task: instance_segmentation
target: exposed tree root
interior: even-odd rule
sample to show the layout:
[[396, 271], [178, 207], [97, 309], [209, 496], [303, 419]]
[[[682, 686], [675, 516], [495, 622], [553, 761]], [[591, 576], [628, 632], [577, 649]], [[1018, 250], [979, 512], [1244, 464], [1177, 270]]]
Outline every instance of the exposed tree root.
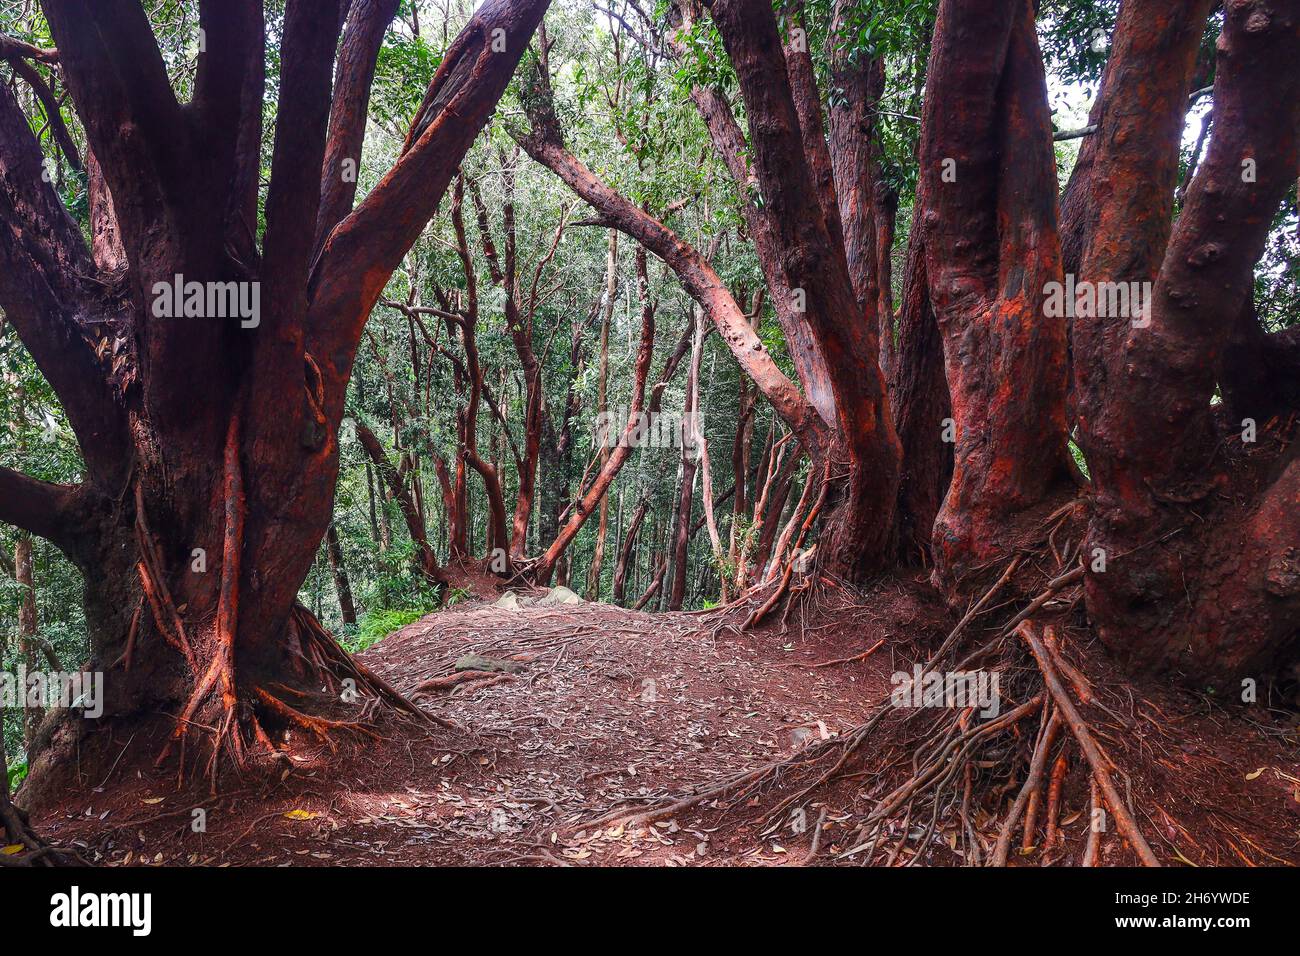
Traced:
[[1060, 837], [1059, 818], [1062, 790], [1070, 762], [1066, 753], [1062, 751], [1055, 761], [1049, 782], [1046, 831], [1043, 846], [1045, 853], [1054, 849]]
[[1005, 867], [1014, 830], [1023, 815], [1025, 820], [1024, 828], [1026, 844], [1032, 846], [1035, 801], [1038, 797], [1046, 771], [1049, 754], [1060, 726], [1060, 716], [1057, 710], [1049, 707], [1045, 712], [1042, 732], [1031, 762], [1029, 775], [1016, 800], [1003, 823], [994, 852], [991, 865]]
[[874, 654], [885, 643], [885, 639], [881, 638], [866, 651], [850, 657], [836, 659], [814, 664], [809, 664], [797, 662], [787, 665], [793, 668], [802, 668], [816, 670], [848, 663], [853, 663], [865, 660]]
[[1077, 740], [1092, 769], [1093, 778], [1115, 818], [1118, 829], [1133, 848], [1145, 866], [1155, 867], [1160, 865], [1140, 831], [1127, 806], [1116, 789], [1108, 771], [1110, 760], [1096, 743], [1086, 722], [1082, 719], [1061, 682], [1049, 655], [1028, 621], [1017, 626], [1017, 632], [1027, 643], [1043, 675], [1046, 684], [1067, 724]]
[[89, 864], [73, 851], [52, 846], [39, 837], [32, 828], [24, 811], [13, 803], [9, 795], [7, 758], [2, 745], [0, 745], [0, 868], [49, 867]]
[[[280, 759], [281, 751], [268, 728], [294, 727], [307, 731], [335, 751], [334, 733], [344, 732], [379, 740], [379, 734], [367, 726], [382, 706], [420, 722], [458, 729], [454, 724], [426, 713], [346, 653], [308, 610], [296, 603], [288, 622], [301, 657], [299, 669], [302, 686], [325, 687], [334, 698], [272, 681], [243, 686], [236, 671], [236, 645], [245, 513], [245, 503], [240, 455], [239, 416], [233, 416], [227, 434], [224, 467], [225, 526], [217, 612], [207, 646], [212, 655], [179, 715], [173, 732], [156, 761], [160, 767], [179, 746], [178, 786], [184, 785], [186, 774], [186, 747], [195, 730], [206, 731], [210, 739], [205, 773], [215, 794], [224, 756], [241, 775], [247, 767], [251, 748]], [[140, 575], [161, 633], [170, 630], [198, 675], [183, 621], [162, 584], [162, 576], [143, 559]], [[310, 714], [268, 691], [269, 684], [327, 707], [334, 699], [350, 705], [366, 699], [354, 721]], [[143, 553], [156, 555], [140, 507], [137, 515]]]
[[183, 655], [192, 672], [197, 673], [196, 658], [187, 636], [183, 620], [167, 586], [156, 538], [150, 529], [145, 506], [143, 484], [137, 479], [135, 483], [135, 532], [141, 558], [136, 564], [144, 598], [149, 604], [158, 633], [172, 646]]
[[259, 686], [255, 691], [256, 695], [271, 712], [293, 725], [309, 731], [325, 743], [333, 751], [337, 751], [337, 746], [330, 731], [345, 731], [367, 736], [373, 740], [382, 740], [381, 736], [359, 721], [343, 721], [308, 715], [285, 703]]
[[446, 691], [465, 685], [472, 685], [477, 689], [505, 682], [512, 682], [517, 679], [513, 674], [490, 671], [467, 670], [427, 680], [416, 687], [413, 693], [413, 697], [429, 695], [435, 692]]
[[[772, 791], [785, 791], [762, 816], [770, 832], [789, 823], [788, 815], [838, 782], [860, 779], [870, 781], [858, 795], [871, 803], [847, 838], [839, 837], [833, 859], [888, 865], [916, 865], [948, 850], [967, 865], [1005, 865], [1019, 835], [1018, 856], [1043, 864], [1067, 862], [1062, 817], [1073, 748], [1086, 758], [1094, 811], [1104, 808], [1116, 822], [1116, 830], [1143, 865], [1160, 865], [1113, 779], [1117, 771], [1074, 701], [1110, 712], [1084, 674], [1065, 659], [1063, 637], [1049, 624], [1045, 630], [1036, 621], [1070, 611], [1084, 574], [1076, 547], [1058, 548], [1053, 541], [1075, 510], [1073, 503], [1049, 517], [1043, 526], [1054, 544], [1016, 554], [920, 669], [922, 685], [977, 671], [1000, 676], [1000, 707], [990, 710], [966, 700], [946, 700], [935, 706], [899, 706], [887, 699], [858, 727], [841, 736], [811, 744], [794, 755], [675, 799], [630, 813], [624, 809], [585, 823], [583, 828], [611, 825], [641, 826], [709, 804], [725, 812]], [[1101, 812], [1093, 812], [1083, 850], [1073, 849], [1074, 863], [1097, 865], [1105, 835]], [[1019, 573], [1016, 592], [1036, 594], [1014, 613], [995, 599]], [[760, 621], [786, 592], [784, 581], [745, 617], [745, 627]], [[970, 634], [976, 620], [995, 614], [1006, 618], [991, 638], [977, 639]], [[825, 837], [819, 826], [804, 861], [822, 853]], [[814, 666], [830, 666], [870, 656], [875, 646], [863, 654]], [[1037, 732], [1025, 732], [1035, 714], [1039, 715]], [[1044, 572], [1042, 563], [1056, 564], [1056, 571]], [[1073, 566], [1056, 563], [1063, 555]], [[746, 601], [733, 602], [732, 614]]]
[[[296, 604], [292, 617], [304, 653], [315, 666], [318, 672], [333, 684], [334, 689], [366, 694], [401, 714], [407, 715], [424, 724], [434, 724], [450, 730], [459, 731], [464, 730], [456, 723], [423, 710], [390, 684], [340, 647], [330, 634], [305, 607]], [[347, 686], [343, 681], [352, 681]]]
[[[767, 600], [751, 613], [741, 626], [741, 630], [748, 630], [757, 626], [780, 601], [788, 590], [795, 566], [807, 533], [814, 523], [824, 504], [831, 484], [830, 465], [829, 460], [817, 500], [804, 519], [792, 548], [790, 558], [786, 561], [779, 583]], [[780, 560], [780, 551], [777, 556], [774, 560]]]

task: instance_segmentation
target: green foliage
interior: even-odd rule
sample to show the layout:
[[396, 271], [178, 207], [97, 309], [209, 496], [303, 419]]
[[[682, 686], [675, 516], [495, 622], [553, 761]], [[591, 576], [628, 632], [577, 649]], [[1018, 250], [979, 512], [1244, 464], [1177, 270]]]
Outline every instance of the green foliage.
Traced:
[[422, 37], [405, 36], [391, 31], [379, 52], [376, 69], [376, 80], [372, 89], [370, 110], [373, 117], [393, 130], [405, 130], [417, 112], [429, 83], [441, 62], [441, 53], [435, 52]]
[[1255, 271], [1255, 301], [1261, 323], [1268, 331], [1276, 331], [1293, 326], [1300, 321], [1300, 220], [1296, 215], [1297, 202], [1296, 187], [1292, 187], [1287, 200], [1276, 214], [1270, 236], [1262, 258]]
[[1064, 79], [1094, 87], [1098, 84], [1109, 52], [1110, 41], [1118, 14], [1119, 0], [1044, 0], [1040, 9], [1040, 40], [1045, 60]]
[[[918, 49], [928, 48], [938, 0], [882, 0], [869, 4], [846, 4], [844, 25], [840, 33], [846, 40], [847, 52], [850, 56], [891, 57], [907, 55]], [[826, 0], [819, 1], [808, 5], [807, 21], [829, 23], [831, 3]]]
[[371, 647], [393, 632], [419, 620], [429, 613], [429, 609], [396, 609], [394, 610], [381, 610], [367, 613], [360, 621], [358, 631], [354, 638], [346, 641], [345, 646], [351, 653], [359, 653]]
[[[688, 95], [696, 85], [721, 90], [746, 130], [745, 105], [719, 33], [708, 15], [678, 37], [686, 50], [681, 59], [650, 52], [625, 33], [615, 44], [610, 19], [582, 0], [557, 0], [547, 13], [554, 106], [568, 148], [603, 179], [701, 250], [719, 241], [711, 264], [743, 303], [765, 281], [741, 215], [743, 202], [763, 203], [760, 193], [740, 194]], [[528, 290], [560, 222], [568, 223], [557, 257], [537, 278], [538, 305], [528, 334], [542, 367], [544, 423], [542, 474], [525, 551], [533, 556], [550, 541], [549, 517], [569, 507], [594, 453], [593, 431], [599, 375], [598, 329], [609, 230], [576, 223], [593, 217], [561, 182], [517, 150], [506, 129], [522, 126], [537, 100], [535, 43], [503, 101], [462, 164], [463, 174], [482, 194], [497, 251], [504, 249], [505, 170], [513, 173], [521, 288]], [[418, 484], [430, 541], [441, 559], [448, 555], [443, 498], [433, 460], [438, 455], [454, 475], [458, 464], [457, 423], [468, 390], [447, 355], [465, 361], [461, 331], [431, 314], [419, 330], [397, 310], [380, 305], [371, 315], [351, 383], [348, 411], [370, 422], [395, 465], [408, 458], [407, 480]], [[334, 518], [361, 624], [344, 627], [330, 566], [322, 551], [298, 596], [353, 650], [361, 650], [439, 606], [439, 596], [415, 569], [415, 552], [402, 517], [351, 433], [344, 429]], [[887, 79], [875, 121], [883, 178], [900, 197], [893, 282], [901, 293], [902, 261], [915, 196], [917, 145], [936, 0], [884, 0], [847, 4], [840, 48], [827, 45], [833, 0], [804, 0], [808, 45], [827, 106], [842, 96], [831, 79], [831, 57], [883, 57]], [[390, 168], [448, 44], [474, 5], [457, 5], [445, 25], [439, 5], [405, 0], [379, 52], [358, 186], [361, 196]], [[44, 480], [75, 483], [82, 477], [81, 457], [61, 406], [10, 326], [0, 323], [0, 464]], [[476, 341], [486, 380], [505, 426], [483, 405], [475, 434], [483, 458], [499, 469], [508, 512], [515, 502], [519, 480], [513, 452], [524, 445], [525, 390], [500, 291], [487, 268], [479, 225], [469, 198], [464, 211], [480, 310]], [[1119, 0], [1042, 0], [1038, 26], [1055, 106], [1085, 111], [1108, 54]], [[680, 452], [673, 448], [639, 449], [611, 487], [610, 536], [605, 552], [606, 588], [623, 522], [643, 496], [651, 501], [628, 591], [640, 593], [675, 519]], [[390, 280], [384, 297], [461, 309], [468, 283], [453, 241], [448, 199]], [[79, 574], [54, 548], [35, 543], [39, 633], [73, 667], [88, 653]], [[715, 492], [733, 484], [731, 455], [741, 374], [727, 348], [713, 335], [705, 345], [701, 393]], [[1290, 209], [1279, 212], [1256, 278], [1256, 300], [1266, 329], [1282, 328], [1300, 315], [1300, 242], [1292, 193]], [[630, 399], [640, 313], [631, 239], [619, 236], [610, 338], [607, 406], [621, 409]], [[164, 62], [182, 102], [190, 96], [197, 58], [195, 1], [147, 4]], [[674, 276], [651, 256], [649, 291], [658, 304], [651, 382], [656, 380], [694, 307]], [[268, 180], [280, 78], [284, 0], [266, 3], [268, 43], [262, 178]], [[76, 221], [88, 228], [86, 183], [59, 154], [46, 117], [26, 98], [31, 127], [56, 165], [55, 183]], [[704, 534], [690, 541], [691, 601], [711, 607], [720, 577], [734, 577], [737, 561], [716, 559]], [[54, 45], [38, 5], [1, 2], [5, 33], [45, 47]], [[744, 560], [757, 543], [751, 519], [722, 506], [717, 516], [723, 540]], [[485, 552], [487, 509], [481, 478], [469, 469], [470, 554]], [[793, 377], [787, 342], [769, 304], [756, 329], [767, 352]], [[596, 523], [589, 520], [571, 547], [574, 590], [582, 590], [595, 545]], [[14, 634], [21, 589], [0, 572], [0, 630]], [[759, 402], [751, 465], [756, 468], [773, 419], [771, 408]], [[685, 377], [681, 368], [661, 396], [665, 413], [682, 409]], [[78, 145], [85, 140], [70, 98], [65, 97], [62, 115]], [[567, 406], [575, 411], [566, 452], [555, 454]], [[1063, 185], [1078, 140], [1057, 146]], [[16, 714], [6, 721], [10, 754], [21, 746]], [[651, 15], [659, 27], [668, 22], [668, 0], [656, 0]], [[15, 533], [0, 527], [0, 548], [12, 555]], [[1207, 28], [1202, 50], [1212, 52], [1220, 18]], [[441, 598], [450, 607], [470, 597], [455, 588]], [[623, 10], [642, 33], [650, 32], [630, 8]], [[13, 640], [3, 668], [14, 665]]]
[[679, 94], [688, 94], [692, 86], [704, 86], [730, 92], [737, 88], [738, 82], [735, 72], [727, 55], [720, 35], [711, 19], [705, 18], [694, 23], [689, 30], [683, 30], [678, 33], [678, 39], [684, 49], [683, 55], [673, 75]]
[[26, 778], [28, 773], [28, 763], [25, 761], [8, 765], [8, 782], [9, 790], [11, 794], [19, 787]]

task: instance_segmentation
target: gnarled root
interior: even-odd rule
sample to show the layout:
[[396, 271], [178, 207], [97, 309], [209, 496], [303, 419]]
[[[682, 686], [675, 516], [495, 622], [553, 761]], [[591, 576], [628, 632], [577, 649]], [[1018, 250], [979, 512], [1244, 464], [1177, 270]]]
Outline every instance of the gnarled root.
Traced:
[[[246, 689], [236, 681], [232, 649], [223, 642], [178, 718], [171, 738], [156, 762], [162, 766], [179, 744], [178, 786], [185, 781], [185, 747], [194, 730], [207, 731], [212, 741], [205, 770], [215, 794], [218, 774], [223, 758], [241, 772], [246, 769], [251, 750], [275, 756], [282, 755], [273, 731], [284, 727], [305, 730], [335, 752], [337, 733], [348, 733], [373, 740], [384, 739], [369, 725], [383, 708], [425, 725], [438, 724], [458, 731], [459, 725], [426, 713], [381, 678], [346, 653], [307, 609], [296, 604], [289, 617], [303, 660], [305, 675], [298, 683], [327, 688], [327, 694], [312, 693], [281, 682], [268, 681]], [[303, 702], [287, 703], [286, 696], [310, 700], [329, 709], [330, 702], [359, 704], [354, 720], [309, 713]]]
[[39, 837], [32, 828], [25, 812], [13, 803], [9, 795], [7, 759], [3, 748], [0, 744], [0, 868], [34, 867], [38, 866], [49, 867], [76, 865], [88, 865], [75, 852], [52, 846]]
[[[345, 651], [306, 608], [295, 604], [291, 619], [296, 629], [303, 654], [319, 674], [336, 690], [368, 695], [381, 704], [424, 724], [436, 724], [445, 728], [458, 731], [463, 728], [453, 722], [426, 712], [407, 698], [403, 694]], [[344, 680], [353, 682], [345, 685]]]
[[[272, 694], [263, 684], [242, 689], [236, 671], [236, 644], [245, 517], [245, 502], [240, 454], [240, 417], [232, 416], [226, 437], [223, 479], [225, 521], [220, 586], [211, 643], [212, 657], [181, 712], [173, 732], [156, 763], [161, 766], [179, 743], [178, 787], [185, 782], [185, 747], [194, 728], [208, 731], [212, 739], [206, 771], [214, 795], [223, 753], [240, 773], [246, 768], [250, 744], [264, 752], [280, 755], [266, 725], [303, 728], [335, 750], [334, 731], [347, 731], [378, 740], [379, 735], [365, 726], [382, 704], [427, 724], [436, 721], [347, 654], [308, 610], [297, 603], [291, 610], [289, 624], [305, 665], [302, 669], [306, 684], [328, 687], [341, 701], [352, 703], [368, 697], [355, 722], [312, 715]], [[171, 633], [177, 647], [182, 650], [197, 676], [196, 660], [182, 621], [161, 584], [162, 576], [142, 561], [141, 576], [161, 633]], [[143, 553], [156, 557], [143, 517], [142, 497], [138, 513]], [[288, 693], [307, 695], [280, 683]]]
[[1139, 829], [1125, 802], [1114, 785], [1108, 770], [1111, 762], [1096, 742], [1087, 724], [1079, 714], [1063, 685], [1049, 654], [1029, 621], [1019, 624], [1016, 632], [1028, 645], [1042, 673], [1047, 687], [1056, 703], [1065, 722], [1077, 740], [1091, 768], [1093, 779], [1115, 817], [1117, 828], [1135, 851], [1144, 866], [1157, 868], [1160, 864]]
[[[1050, 627], [1040, 642], [1034, 620], [1065, 613], [1074, 605], [1083, 574], [1075, 547], [1024, 553], [1014, 557], [921, 668], [921, 682], [980, 672], [999, 675], [1000, 712], [965, 700], [943, 700], [944, 706], [895, 706], [894, 700], [884, 700], [862, 724], [845, 734], [807, 746], [794, 755], [677, 798], [609, 814], [580, 826], [641, 825], [698, 808], [712, 807], [724, 812], [776, 790], [784, 792], [761, 817], [767, 832], [812, 820], [803, 810], [810, 800], [826, 799], [826, 788], [853, 780], [867, 782], [851, 799], [866, 799], [870, 808], [831, 849], [819, 825], [806, 856], [884, 865], [919, 865], [948, 850], [967, 865], [1006, 865], [1012, 847], [1046, 865], [1063, 857], [1066, 839], [1061, 819], [1072, 750], [1078, 747], [1087, 759], [1095, 810], [1105, 805], [1117, 821], [1117, 829], [1142, 863], [1155, 866], [1157, 861], [1111, 779], [1118, 770], [1100, 747], [1074, 701], [1111, 712], [1087, 677], [1064, 658], [1064, 642]], [[1032, 595], [1016, 614], [996, 598], [1020, 571], [1014, 590]], [[1093, 830], [1076, 862], [1094, 866], [1099, 859], [1100, 835]], [[974, 638], [977, 619], [999, 613], [1005, 621], [989, 636]], [[1040, 559], [1064, 553], [1069, 563], [1047, 572]], [[1064, 509], [1048, 521], [1062, 521], [1070, 515]], [[1037, 714], [1038, 731], [1030, 729]]]

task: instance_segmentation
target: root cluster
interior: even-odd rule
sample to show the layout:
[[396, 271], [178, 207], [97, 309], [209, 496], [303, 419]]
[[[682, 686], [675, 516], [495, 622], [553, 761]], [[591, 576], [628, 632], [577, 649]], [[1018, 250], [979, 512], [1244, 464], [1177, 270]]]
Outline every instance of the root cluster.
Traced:
[[[239, 415], [232, 417], [227, 436], [224, 469], [225, 526], [220, 586], [215, 622], [202, 644], [211, 653], [204, 668], [162, 574], [159, 550], [147, 524], [143, 496], [137, 483], [137, 535], [143, 557], [139, 565], [142, 587], [159, 634], [182, 654], [197, 680], [156, 763], [161, 766], [179, 749], [178, 786], [184, 785], [187, 773], [186, 747], [194, 736], [207, 735], [205, 774], [215, 795], [223, 759], [242, 774], [254, 751], [277, 758], [284, 756], [276, 742], [286, 730], [297, 729], [312, 736], [334, 751], [339, 733], [374, 740], [382, 739], [372, 726], [378, 710], [384, 707], [425, 724], [447, 722], [431, 717], [345, 652], [307, 609], [295, 603], [288, 621], [288, 644], [298, 649], [297, 688], [280, 682], [241, 682], [236, 672], [236, 638], [239, 609], [241, 562], [244, 539], [245, 503], [240, 459]], [[124, 660], [129, 668], [140, 615], [137, 611]], [[341, 704], [350, 709], [347, 719], [327, 715], [338, 711]]]
[[53, 846], [41, 839], [31, 826], [25, 812], [13, 803], [9, 794], [7, 759], [4, 749], [0, 744], [0, 868], [51, 867], [70, 865], [84, 865], [84, 861], [74, 852]]
[[[802, 863], [821, 857], [877, 865], [914, 865], [952, 859], [967, 865], [1006, 866], [1013, 856], [1041, 864], [1097, 865], [1105, 842], [1119, 838], [1143, 866], [1161, 865], [1143, 835], [1132, 806], [1130, 780], [1102, 741], [1112, 739], [1091, 724], [1081, 708], [1110, 712], [1080, 669], [1070, 662], [1062, 631], [1053, 623], [1076, 605], [1084, 572], [1075, 552], [1057, 550], [1053, 537], [1069, 514], [1065, 508], [1048, 520], [1054, 524], [1041, 552], [1017, 554], [923, 665], [919, 679], [979, 671], [1000, 677], [1000, 706], [993, 714], [974, 705], [900, 706], [883, 700], [865, 722], [846, 734], [813, 744], [790, 757], [634, 814], [614, 813], [583, 825], [645, 825], [706, 804], [724, 809], [755, 804], [764, 794], [778, 798], [761, 820], [769, 835], [807, 818], [809, 804], [823, 808]], [[1017, 573], [1041, 575], [1037, 595], [982, 642], [976, 639], [974, 623], [1008, 607], [997, 601]], [[823, 849], [826, 802], [832, 787], [858, 786], [851, 799], [866, 810], [834, 821], [850, 829], [832, 853]], [[1067, 778], [1076, 767], [1086, 777], [1088, 808], [1063, 820]], [[785, 574], [778, 587], [747, 615], [742, 631], [763, 619], [783, 597], [797, 598]], [[1067, 849], [1066, 823], [1088, 831], [1082, 848]], [[1029, 568], [1032, 560], [1056, 565], [1051, 576]], [[811, 594], [821, 579], [815, 577], [804, 586]], [[986, 619], [980, 633], [990, 634]]]

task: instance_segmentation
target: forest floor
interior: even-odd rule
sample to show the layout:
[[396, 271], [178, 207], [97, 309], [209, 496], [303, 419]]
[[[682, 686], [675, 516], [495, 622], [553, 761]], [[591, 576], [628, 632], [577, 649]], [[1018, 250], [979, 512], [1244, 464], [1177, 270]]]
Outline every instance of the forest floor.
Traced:
[[[102, 865], [769, 865], [801, 862], [808, 853], [813, 815], [822, 823], [822, 863], [852, 845], [855, 823], [872, 805], [863, 782], [892, 768], [866, 765], [811, 798], [795, 827], [789, 813], [766, 819], [781, 787], [767, 787], [740, 800], [710, 799], [642, 824], [615, 819], [689, 796], [852, 730], [891, 693], [891, 673], [906, 671], [953, 626], [951, 618], [918, 580], [886, 579], [859, 602], [803, 606], [744, 634], [734, 613], [636, 613], [601, 604], [508, 608], [473, 602], [430, 616], [389, 636], [361, 657], [372, 669], [408, 694], [426, 680], [454, 675], [457, 662], [472, 653], [511, 670], [435, 691], [422, 706], [460, 728], [428, 731], [395, 719], [384, 722], [380, 742], [341, 740], [336, 753], [309, 737], [288, 740], [293, 769], [262, 783], [230, 784], [215, 798], [191, 787], [177, 792], [174, 776], [152, 769], [151, 742], [125, 741], [111, 782], [86, 788], [36, 815], [43, 834]], [[1173, 862], [1268, 865], [1300, 863], [1300, 745], [1294, 718], [1255, 722], [1186, 692], [1136, 699], [1124, 689], [1112, 732], [1097, 730], [1117, 747], [1134, 740], [1126, 787], [1160, 856]], [[1074, 854], [1086, 834], [1087, 775], [1078, 769], [1065, 786], [1062, 851]], [[951, 835], [938, 834], [921, 863], [961, 863]], [[1101, 863], [1130, 862], [1121, 839], [1103, 842]], [[191, 827], [196, 807], [206, 812], [206, 833]]]

